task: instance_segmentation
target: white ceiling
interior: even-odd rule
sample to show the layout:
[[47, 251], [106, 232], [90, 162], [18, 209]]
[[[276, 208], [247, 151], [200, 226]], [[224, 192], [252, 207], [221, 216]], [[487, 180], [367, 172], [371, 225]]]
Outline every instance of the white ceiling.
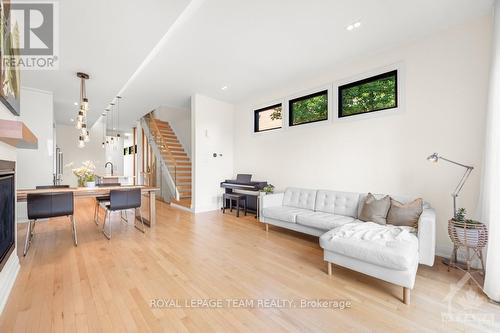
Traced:
[[76, 76], [77, 70], [90, 74], [90, 79], [87, 83], [87, 92], [90, 102], [89, 122], [93, 123], [101, 114], [104, 108], [110, 100], [120, 89], [188, 4], [190, 0], [104, 0], [65, 0], [59, 2], [60, 66], [58, 71], [23, 71], [21, 75], [22, 85], [53, 92], [56, 123], [69, 123], [69, 119], [76, 116], [78, 108], [73, 103], [79, 100], [79, 80]]
[[[61, 70], [57, 72], [24, 72], [23, 85], [54, 91], [56, 120], [65, 123], [76, 113], [73, 103], [78, 99], [78, 82], [74, 76], [75, 71], [82, 70], [89, 72], [93, 78], [88, 82], [88, 95], [95, 120], [118, 92], [124, 97], [121, 103], [120, 128], [125, 129], [141, 116], [160, 105], [188, 108], [190, 96], [194, 93], [201, 93], [230, 102], [238, 102], [257, 92], [281, 85], [289, 81], [308, 77], [322, 68], [331, 67], [355, 56], [385, 48], [491, 12], [492, 0], [254, 0], [250, 1], [220, 0], [193, 0], [188, 7], [188, 1], [175, 0], [161, 1], [87, 0], [83, 2], [75, 0], [65, 0], [61, 5]], [[363, 24], [357, 31], [347, 32], [346, 26], [360, 20]], [[220, 88], [226, 85], [230, 88], [224, 91]]]

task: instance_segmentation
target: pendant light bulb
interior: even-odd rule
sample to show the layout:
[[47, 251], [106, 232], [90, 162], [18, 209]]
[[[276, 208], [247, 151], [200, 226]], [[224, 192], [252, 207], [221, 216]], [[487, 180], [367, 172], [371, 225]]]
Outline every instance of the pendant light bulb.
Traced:
[[[82, 148], [85, 146], [85, 142], [90, 142], [89, 132], [87, 129], [86, 118], [87, 120], [87, 114], [89, 109], [89, 105], [86, 93], [85, 81], [91, 77], [87, 74], [82, 72], [77, 72], [76, 75], [80, 81], [80, 101], [78, 113], [76, 119], [76, 128], [80, 130], [80, 134], [78, 136], [79, 140], [78, 143], [78, 147]], [[78, 105], [77, 103], [74, 104]]]
[[88, 107], [89, 107], [88, 103], [88, 99], [87, 98], [83, 98], [82, 107], [82, 108], [84, 111], [88, 111]]

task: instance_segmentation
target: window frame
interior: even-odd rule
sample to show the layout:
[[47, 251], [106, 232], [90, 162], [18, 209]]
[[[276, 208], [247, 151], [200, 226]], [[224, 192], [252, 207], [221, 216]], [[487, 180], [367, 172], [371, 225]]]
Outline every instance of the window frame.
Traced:
[[[383, 72], [379, 74], [369, 76], [359, 80], [349, 82], [349, 83], [338, 85], [337, 90], [337, 119], [343, 119], [348, 118], [354, 116], [359, 116], [373, 113], [382, 111], [393, 110], [395, 111], [399, 109], [401, 104], [400, 97], [401, 92], [400, 91], [401, 87], [400, 86], [401, 72], [399, 68], [394, 68]], [[382, 108], [364, 112], [347, 115], [342, 115], [342, 90], [350, 88], [367, 83], [376, 81], [380, 79], [392, 76], [395, 72], [395, 89], [396, 87], [395, 96], [395, 106], [391, 107]]]
[[[254, 110], [254, 133], [260, 133], [274, 130], [278, 130], [283, 128], [284, 120], [284, 116], [283, 103], [280, 102], [275, 104], [264, 107]], [[279, 106], [281, 107], [282, 117], [281, 122], [281, 126], [262, 130], [258, 130], [259, 125], [258, 116], [259, 113], [265, 111], [269, 110], [274, 109]]]
[[[288, 127], [294, 127], [314, 123], [320, 122], [324, 122], [329, 120], [330, 106], [330, 95], [329, 90], [330, 89], [326, 88], [319, 91], [305, 95], [294, 98], [288, 100]], [[292, 105], [297, 102], [320, 96], [325, 95], [327, 99], [326, 108], [326, 118], [322, 119], [314, 120], [297, 124], [293, 124], [293, 109]]]

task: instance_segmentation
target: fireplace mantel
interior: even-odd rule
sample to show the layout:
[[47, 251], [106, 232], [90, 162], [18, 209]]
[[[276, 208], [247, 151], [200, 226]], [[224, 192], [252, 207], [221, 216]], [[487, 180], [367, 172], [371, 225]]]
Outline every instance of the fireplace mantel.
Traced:
[[20, 149], [38, 149], [38, 139], [31, 131], [22, 121], [8, 120], [0, 120], [0, 140], [10, 145]]

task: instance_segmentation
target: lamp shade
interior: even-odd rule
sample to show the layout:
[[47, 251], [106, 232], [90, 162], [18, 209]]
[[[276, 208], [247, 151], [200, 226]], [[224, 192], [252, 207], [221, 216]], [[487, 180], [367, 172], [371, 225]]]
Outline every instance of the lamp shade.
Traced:
[[439, 155], [437, 153], [433, 153], [433, 154], [427, 157], [427, 160], [435, 163], [438, 162], [439, 158]]

